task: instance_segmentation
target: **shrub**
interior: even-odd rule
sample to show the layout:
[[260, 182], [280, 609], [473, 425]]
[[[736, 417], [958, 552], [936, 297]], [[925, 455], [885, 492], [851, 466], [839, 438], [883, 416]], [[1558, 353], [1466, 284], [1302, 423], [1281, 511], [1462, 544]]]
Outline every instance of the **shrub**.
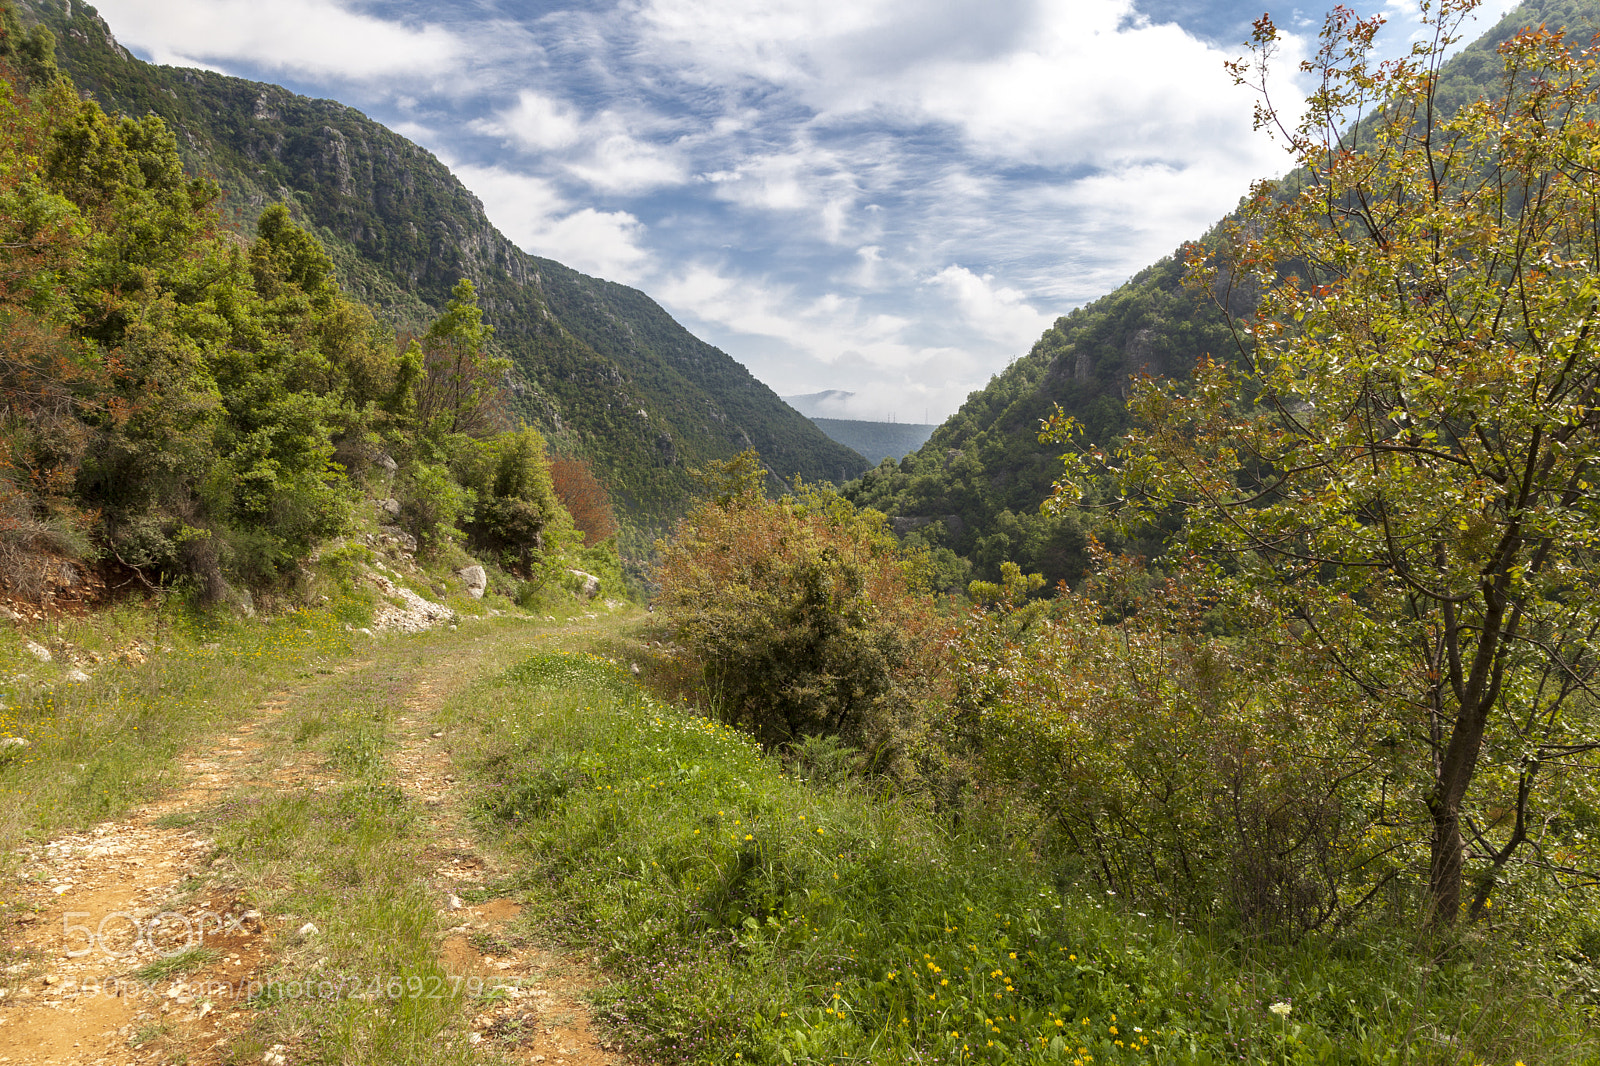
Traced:
[[564, 549], [572, 523], [553, 490], [543, 437], [533, 428], [524, 427], [482, 442], [459, 436], [451, 466], [456, 478], [477, 501], [463, 523], [470, 548], [492, 554], [501, 564], [527, 578]]
[[752, 484], [703, 504], [681, 523], [671, 543], [662, 543], [655, 575], [660, 607], [706, 697], [726, 720], [750, 731], [767, 747], [785, 746], [810, 736], [834, 736], [867, 752], [871, 763], [882, 771], [898, 760], [901, 733], [931, 665], [929, 636], [936, 620], [931, 599], [918, 592], [917, 562], [904, 556], [879, 512], [859, 511], [830, 490], [801, 487], [776, 503], [762, 498]]
[[398, 485], [398, 495], [401, 506], [399, 524], [416, 538], [421, 549], [428, 552], [436, 552], [443, 544], [460, 535], [456, 523], [468, 504], [468, 496], [442, 467], [413, 460], [404, 467]]
[[1025, 581], [979, 590], [998, 601], [993, 609], [975, 608], [958, 633], [953, 696], [941, 738], [966, 766], [981, 804], [1054, 860], [1063, 880], [1089, 879], [1129, 900], [1175, 913], [1216, 914], [1258, 928], [1297, 931], [1348, 918], [1417, 853], [1384, 825], [1383, 790], [1396, 768], [1373, 758], [1372, 709], [1342, 685], [1328, 665], [1258, 631], [1249, 644], [1204, 634], [1205, 602], [1184, 574], [1158, 584], [1128, 559], [1112, 559], [1094, 545], [1101, 568], [1081, 595], [1064, 588], [1054, 602], [1027, 601]]

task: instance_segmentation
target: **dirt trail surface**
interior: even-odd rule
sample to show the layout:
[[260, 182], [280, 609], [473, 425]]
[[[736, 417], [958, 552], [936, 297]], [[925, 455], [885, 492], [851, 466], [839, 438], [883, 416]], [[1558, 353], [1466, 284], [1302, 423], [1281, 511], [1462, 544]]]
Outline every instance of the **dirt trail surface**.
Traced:
[[[0, 1064], [219, 1064], [258, 1062], [279, 1066], [305, 1061], [293, 1046], [253, 1047], [246, 1038], [255, 1011], [248, 998], [274, 971], [274, 941], [294, 932], [291, 917], [259, 911], [214, 871], [219, 849], [196, 823], [242, 789], [316, 792], [339, 784], [339, 772], [323, 760], [274, 742], [277, 722], [301, 700], [340, 682], [337, 676], [282, 693], [241, 714], [229, 730], [183, 756], [181, 786], [127, 816], [29, 848], [5, 892], [13, 917], [7, 964], [0, 973]], [[460, 1028], [483, 1060], [571, 1066], [622, 1066], [624, 1056], [592, 1030], [582, 996], [597, 980], [574, 958], [516, 928], [517, 900], [483, 897], [504, 872], [470, 832], [450, 756], [450, 738], [431, 718], [446, 698], [471, 680], [487, 643], [463, 635], [449, 655], [386, 658], [383, 665], [410, 692], [390, 726], [393, 778], [420, 809], [429, 890], [440, 903], [440, 960], [452, 977], [505, 990], [488, 1008], [464, 996]], [[372, 666], [353, 662], [344, 671]]]

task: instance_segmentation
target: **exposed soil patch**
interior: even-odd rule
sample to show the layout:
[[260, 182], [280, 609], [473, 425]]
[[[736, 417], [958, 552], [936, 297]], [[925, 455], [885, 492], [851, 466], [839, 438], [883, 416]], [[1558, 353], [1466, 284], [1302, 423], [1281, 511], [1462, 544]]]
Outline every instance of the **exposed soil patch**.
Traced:
[[185, 788], [119, 822], [102, 824], [85, 833], [67, 835], [27, 851], [10, 898], [8, 952], [0, 1010], [0, 1062], [128, 1064], [170, 1060], [184, 1054], [193, 1063], [213, 1062], [249, 1022], [242, 1007], [267, 958], [267, 922], [248, 902], [204, 880], [215, 851], [212, 840], [182, 825], [186, 808], [210, 803], [232, 786], [254, 745], [235, 734], [184, 761]]
[[[0, 964], [0, 1064], [125, 1066], [182, 1061], [194, 1066], [262, 1061], [287, 1066], [297, 1061], [295, 1048], [252, 1043], [249, 998], [272, 968], [271, 943], [289, 918], [262, 913], [225, 881], [215, 845], [202, 828], [204, 816], [243, 791], [317, 791], [339, 783], [339, 771], [315, 754], [298, 757], [269, 742], [279, 718], [292, 712], [302, 693], [286, 692], [271, 697], [230, 730], [183, 758], [180, 786], [124, 819], [29, 848], [5, 893], [6, 952]], [[441, 920], [440, 958], [447, 971], [493, 994], [475, 998], [460, 1022], [474, 1048], [519, 1062], [597, 1066], [624, 1063], [624, 1055], [592, 1030], [583, 996], [594, 983], [582, 961], [530, 940], [517, 926], [518, 902], [483, 895], [505, 872], [479, 846], [462, 814], [447, 734], [431, 723], [446, 694], [469, 679], [473, 642], [463, 637], [461, 658], [393, 662], [404, 711], [391, 724], [393, 778], [426, 815], [418, 825]]]

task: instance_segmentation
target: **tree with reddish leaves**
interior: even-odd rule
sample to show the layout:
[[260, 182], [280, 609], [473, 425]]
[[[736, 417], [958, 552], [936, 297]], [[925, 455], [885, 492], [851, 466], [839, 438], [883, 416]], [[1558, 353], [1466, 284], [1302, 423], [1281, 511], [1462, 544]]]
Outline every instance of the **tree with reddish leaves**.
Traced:
[[570, 514], [576, 527], [584, 533], [584, 547], [591, 547], [615, 533], [618, 528], [608, 491], [594, 476], [588, 463], [584, 459], [573, 457], [558, 457], [550, 464], [550, 473], [557, 496]]

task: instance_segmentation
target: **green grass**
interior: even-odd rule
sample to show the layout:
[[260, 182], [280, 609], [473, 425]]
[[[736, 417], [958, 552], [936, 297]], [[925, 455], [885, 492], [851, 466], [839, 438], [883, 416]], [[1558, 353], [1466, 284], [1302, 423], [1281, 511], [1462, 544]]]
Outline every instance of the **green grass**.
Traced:
[[[12, 856], [18, 844], [117, 816], [175, 782], [174, 757], [195, 738], [244, 715], [269, 694], [349, 656], [352, 647], [336, 610], [294, 611], [270, 622], [228, 620], [184, 611], [120, 608], [83, 620], [70, 620], [0, 636], [0, 738], [22, 738], [28, 746], [9, 750], [0, 763], [0, 849]], [[105, 661], [88, 666], [92, 680], [79, 685], [66, 682], [68, 644], [82, 656], [97, 654]], [[56, 652], [57, 662], [40, 664], [21, 649], [24, 638], [48, 645]], [[149, 660], [138, 665], [117, 661], [117, 654], [137, 643]]]
[[1424, 962], [1404, 930], [1273, 946], [1156, 919], [1064, 884], [978, 827], [954, 831], [911, 804], [798, 782], [741, 735], [648, 697], [614, 663], [573, 652], [535, 656], [456, 700], [449, 713], [476, 739], [457, 750], [477, 780], [478, 817], [522, 863], [530, 913], [572, 941], [601, 953], [616, 982], [597, 996], [596, 1007], [646, 1055], [665, 1062], [768, 1063], [908, 1062], [1498, 1064], [1600, 1062], [1593, 1007], [1554, 993], [1533, 955], [1519, 963], [1518, 947], [1486, 940], [1461, 943], [1438, 965]]
[[[259, 1013], [251, 1034], [258, 1042], [291, 1044], [311, 1062], [413, 1063], [465, 1061], [470, 1053], [457, 1024], [461, 1000], [450, 995], [449, 977], [438, 958], [441, 924], [438, 901], [427, 891], [417, 811], [396, 783], [388, 763], [389, 724], [408, 680], [404, 667], [390, 661], [373, 664], [305, 696], [288, 710], [274, 731], [276, 743], [314, 755], [324, 770], [338, 773], [336, 787], [238, 795], [216, 817], [215, 838], [232, 876], [268, 914], [283, 916], [282, 932], [274, 942], [274, 969], [253, 1002]], [[386, 650], [413, 663], [438, 649], [442, 635], [432, 634], [393, 642]], [[316, 931], [300, 934], [308, 921]]]
[[[460, 1006], [437, 954], [441, 928], [436, 901], [428, 896], [411, 834], [415, 819], [399, 790], [375, 776], [333, 792], [272, 798], [230, 820], [218, 842], [260, 893], [268, 910], [293, 916], [276, 945], [275, 972], [252, 1004], [263, 1013], [254, 1030], [260, 1040], [295, 1044], [313, 1062], [403, 1063], [465, 1061], [470, 1052], [454, 1027]], [[316, 929], [301, 936], [305, 921]]]
[[[545, 636], [518, 618], [478, 621], [456, 633], [445, 630], [385, 640], [381, 656], [305, 690], [262, 735], [269, 744], [268, 762], [294, 761], [332, 779], [332, 785], [288, 791], [245, 789], [204, 818], [222, 859], [217, 875], [237, 886], [265, 913], [280, 918], [266, 985], [251, 1002], [257, 1011], [248, 1039], [263, 1046], [283, 1043], [295, 1049], [296, 1060], [315, 1063], [460, 1063], [484, 1061], [483, 1049], [470, 1046], [462, 1020], [477, 1008], [485, 988], [446, 972], [440, 952], [444, 931], [455, 919], [442, 911], [443, 896], [430, 889], [432, 832], [394, 775], [395, 719], [426, 672], [442, 698], [481, 670], [495, 676]], [[432, 669], [440, 661], [454, 664], [449, 674]], [[317, 931], [299, 934], [308, 921]]]
[[[275, 706], [256, 737], [267, 745], [261, 766], [281, 766], [290, 754], [312, 777], [336, 782], [329, 787], [282, 792], [252, 784], [204, 810], [178, 812], [158, 820], [164, 827], [201, 827], [217, 841], [217, 860], [204, 875], [249, 899], [273, 920], [272, 967], [249, 1032], [230, 1054], [254, 1062], [250, 1048], [285, 1042], [311, 1058], [297, 1061], [400, 1063], [465, 1061], [471, 1054], [460, 1020], [475, 991], [453, 986], [439, 961], [440, 903], [429, 891], [416, 810], [396, 784], [389, 762], [393, 717], [413, 693], [418, 672], [443, 660], [460, 664], [464, 674], [435, 678], [436, 686], [465, 685], [475, 664], [494, 674], [525, 654], [539, 634], [522, 619], [481, 620], [461, 629], [372, 641], [348, 634], [336, 603], [326, 610], [294, 612], [273, 620], [236, 621], [177, 612], [121, 611], [0, 637], [0, 677], [29, 674], [23, 685], [0, 684], [0, 730], [30, 742], [0, 768], [0, 843], [8, 848], [119, 815], [182, 780], [177, 755], [209, 734], [230, 728], [270, 698]], [[90, 684], [66, 684], [63, 655], [69, 644], [81, 654], [101, 651]], [[204, 957], [186, 952], [141, 970], [142, 979], [159, 980], [203, 966]], [[137, 640], [150, 652], [148, 663], [114, 664], [114, 652]], [[21, 650], [24, 637], [51, 645], [59, 661], [42, 665]], [[315, 935], [297, 935], [306, 920], [319, 927]]]
[[[971, 1062], [1226, 1063], [1562, 1064], [1600, 1061], [1593, 1003], [1566, 994], [1539, 949], [1478, 936], [1427, 965], [1404, 930], [1273, 946], [1154, 918], [1055, 880], [990, 826], [948, 827], [911, 802], [799, 781], [742, 735], [646, 696], [627, 673], [634, 649], [612, 617], [547, 633], [513, 618], [384, 643], [374, 661], [354, 664], [339, 616], [325, 611], [247, 625], [145, 616], [55, 634], [82, 647], [138, 635], [159, 650], [145, 666], [102, 666], [89, 686], [44, 686], [50, 667], [29, 670], [41, 687], [6, 707], [6, 726], [34, 743], [0, 770], [0, 825], [13, 841], [110, 816], [171, 782], [174, 753], [288, 686], [296, 697], [262, 736], [269, 765], [291, 751], [332, 786], [281, 793], [250, 787], [213, 808], [181, 817], [214, 835], [220, 859], [213, 871], [276, 920], [272, 982], [257, 1000], [247, 1047], [287, 1043], [309, 1062], [463, 1063], [477, 1056], [461, 1024], [477, 993], [452, 985], [438, 954], [446, 918], [428, 889], [427, 833], [390, 769], [394, 719], [424, 665], [450, 660], [440, 721], [467, 770], [478, 826], [521, 865], [515, 879], [460, 892], [470, 903], [515, 891], [531, 920], [604, 960], [613, 982], [595, 995], [595, 1016], [654, 1061], [721, 1063]], [[527, 935], [509, 928], [488, 949]], [[177, 957], [172, 975], [199, 962]]]
[[134, 971], [132, 976], [142, 982], [148, 984], [189, 973], [202, 968], [222, 956], [214, 949], [197, 946], [157, 960]]

